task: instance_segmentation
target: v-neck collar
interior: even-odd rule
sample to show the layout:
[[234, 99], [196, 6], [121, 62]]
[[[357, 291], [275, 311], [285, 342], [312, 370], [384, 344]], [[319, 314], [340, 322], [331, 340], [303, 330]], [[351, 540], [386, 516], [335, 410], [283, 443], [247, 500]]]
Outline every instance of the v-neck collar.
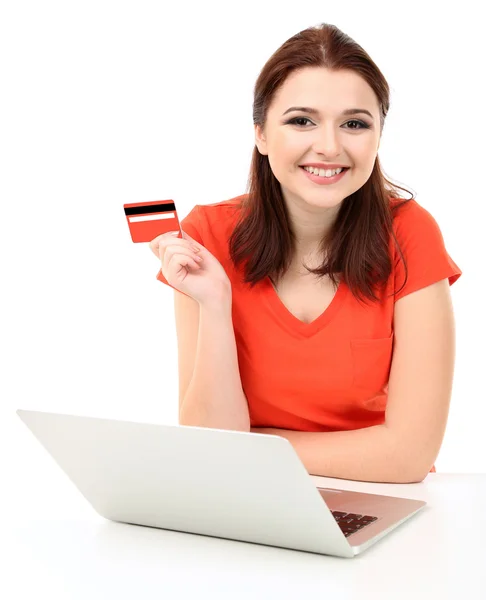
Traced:
[[348, 288], [345, 283], [341, 280], [333, 298], [328, 307], [315, 319], [309, 323], [305, 323], [292, 314], [284, 304], [278, 295], [269, 276], [261, 280], [263, 296], [274, 312], [283, 322], [289, 328], [304, 337], [309, 337], [321, 330], [332, 320], [340, 309], [347, 294]]

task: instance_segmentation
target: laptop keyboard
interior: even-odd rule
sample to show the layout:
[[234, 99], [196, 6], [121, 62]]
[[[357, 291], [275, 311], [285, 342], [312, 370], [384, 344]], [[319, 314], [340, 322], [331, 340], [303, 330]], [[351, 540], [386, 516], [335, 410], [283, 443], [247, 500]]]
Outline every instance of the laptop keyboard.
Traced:
[[336, 521], [340, 527], [346, 538], [378, 519], [376, 516], [363, 515], [338, 511], [331, 511]]

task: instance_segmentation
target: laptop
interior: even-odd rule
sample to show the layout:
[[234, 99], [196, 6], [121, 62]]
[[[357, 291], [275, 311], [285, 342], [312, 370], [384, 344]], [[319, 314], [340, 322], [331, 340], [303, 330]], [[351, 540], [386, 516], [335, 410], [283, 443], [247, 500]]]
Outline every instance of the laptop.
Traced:
[[235, 540], [346, 558], [360, 554], [424, 507], [423, 501], [316, 486], [288, 439], [275, 435], [176, 425], [153, 424], [26, 410], [16, 410], [20, 418], [99, 515], [112, 521]]

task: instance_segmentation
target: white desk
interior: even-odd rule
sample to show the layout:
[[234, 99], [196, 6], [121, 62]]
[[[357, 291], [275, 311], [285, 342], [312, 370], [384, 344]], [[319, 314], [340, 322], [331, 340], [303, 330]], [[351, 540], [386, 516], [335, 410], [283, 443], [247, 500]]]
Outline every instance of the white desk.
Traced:
[[[430, 504], [358, 557], [346, 559], [160, 529], [111, 522], [99, 517], [70, 482], [66, 482], [66, 497], [73, 500], [63, 501], [59, 516], [42, 514], [37, 497], [23, 498], [14, 514], [4, 514], [1, 538], [2, 554], [0, 584], [0, 597], [6, 600], [21, 599], [104, 599], [226, 599], [338, 599], [384, 598], [388, 600], [433, 598], [478, 600], [486, 598], [486, 474], [429, 474], [424, 482], [417, 484], [377, 484], [313, 477], [317, 485], [426, 500]], [[51, 507], [61, 506], [62, 494], [57, 496], [52, 488], [42, 487], [37, 496], [50, 499]]]

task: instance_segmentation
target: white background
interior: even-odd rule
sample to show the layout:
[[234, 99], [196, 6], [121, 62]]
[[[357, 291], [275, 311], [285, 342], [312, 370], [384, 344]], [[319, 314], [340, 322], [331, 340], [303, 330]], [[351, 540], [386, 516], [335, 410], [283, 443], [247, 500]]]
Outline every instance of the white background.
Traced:
[[177, 354], [172, 290], [155, 279], [160, 264], [146, 244], [132, 244], [122, 204], [174, 198], [182, 220], [195, 204], [216, 203], [244, 193], [254, 141], [252, 117], [252, 87], [264, 63], [285, 40], [304, 28], [324, 22], [333, 23], [363, 46], [388, 79], [392, 95], [379, 155], [388, 178], [414, 191], [417, 201], [431, 212], [440, 226], [448, 252], [465, 274], [451, 287], [456, 321], [457, 349], [453, 395], [447, 431], [436, 465], [438, 472], [486, 472], [484, 362], [485, 319], [484, 314], [484, 182], [484, 76], [480, 76], [485, 58], [481, 22], [472, 2], [461, 2], [459, 12], [444, 12], [440, 2], [409, 2], [397, 13], [385, 2], [301, 3], [290, 1], [243, 3], [60, 1], [24, 2], [3, 3], [0, 14], [1, 92], [0, 96], [1, 306], [0, 451], [3, 478], [9, 483], [2, 498], [29, 512], [35, 490], [37, 506], [61, 516], [65, 500], [86, 504], [15, 413], [18, 408], [155, 423], [177, 424]]

